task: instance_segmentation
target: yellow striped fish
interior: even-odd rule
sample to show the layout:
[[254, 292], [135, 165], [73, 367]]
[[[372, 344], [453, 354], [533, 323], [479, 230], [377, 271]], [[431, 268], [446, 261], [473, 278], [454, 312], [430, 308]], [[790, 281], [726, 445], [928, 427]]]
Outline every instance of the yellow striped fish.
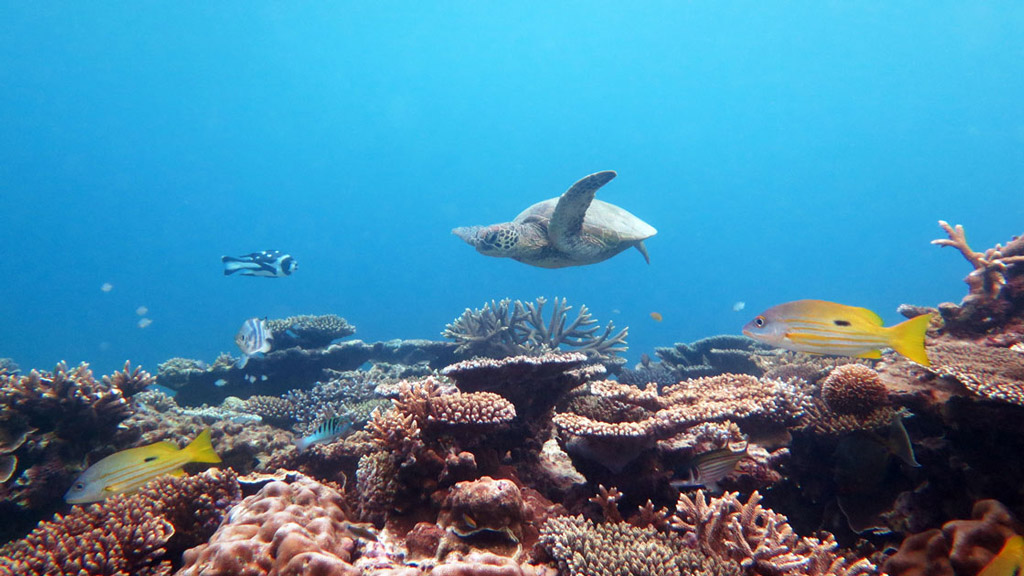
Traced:
[[801, 300], [773, 306], [742, 327], [744, 334], [759, 341], [785, 349], [810, 353], [870, 358], [880, 358], [882, 348], [890, 347], [916, 363], [926, 366], [930, 364], [924, 345], [924, 340], [932, 315], [921, 315], [891, 327], [883, 327], [883, 319], [871, 310], [818, 300]]
[[184, 448], [180, 449], [175, 443], [167, 441], [125, 450], [103, 458], [83, 472], [65, 495], [66, 503], [77, 504], [99, 501], [112, 495], [134, 492], [151, 480], [164, 474], [183, 475], [182, 466], [191, 462], [218, 463], [222, 461], [212, 448], [210, 430], [206, 429]]
[[1001, 550], [981, 571], [978, 576], [1016, 576], [1021, 573], [1024, 563], [1024, 539], [1019, 534], [1008, 538]]

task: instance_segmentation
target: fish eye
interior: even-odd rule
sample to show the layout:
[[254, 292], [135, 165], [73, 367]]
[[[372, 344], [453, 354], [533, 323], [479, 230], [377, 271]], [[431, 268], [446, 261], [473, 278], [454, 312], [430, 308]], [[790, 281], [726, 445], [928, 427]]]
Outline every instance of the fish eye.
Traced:
[[760, 328], [764, 326], [766, 322], [764, 317], [763, 316], [759, 316], [755, 318], [754, 323], [756, 327]]
[[79, 491], [84, 490], [85, 487], [83, 483], [79, 482], [80, 483], [76, 483], [73, 487], [73, 490]]

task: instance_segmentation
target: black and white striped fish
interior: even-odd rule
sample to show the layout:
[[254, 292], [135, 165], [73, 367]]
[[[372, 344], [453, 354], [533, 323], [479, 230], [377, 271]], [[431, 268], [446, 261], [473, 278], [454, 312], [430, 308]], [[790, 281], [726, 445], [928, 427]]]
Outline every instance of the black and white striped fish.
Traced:
[[703, 487], [713, 492], [720, 492], [718, 482], [733, 472], [738, 462], [747, 457], [748, 446], [745, 442], [742, 450], [737, 450], [727, 447], [702, 453], [694, 457], [689, 464], [690, 472], [688, 478], [671, 480], [670, 484], [681, 490]]
[[330, 442], [347, 434], [354, 424], [353, 420], [347, 416], [338, 416], [324, 420], [310, 435], [304, 437], [297, 441], [296, 446], [300, 452], [315, 444]]
[[263, 354], [271, 350], [273, 337], [267, 326], [266, 320], [255, 318], [251, 318], [245, 321], [235, 339], [236, 343], [241, 351], [242, 355], [237, 364], [238, 368], [244, 368], [250, 358], [258, 354]]
[[222, 256], [221, 260], [224, 265], [224, 275], [230, 275], [236, 273], [247, 276], [254, 276], [276, 278], [291, 275], [298, 267], [297, 261], [290, 255], [277, 250], [267, 250], [237, 257]]

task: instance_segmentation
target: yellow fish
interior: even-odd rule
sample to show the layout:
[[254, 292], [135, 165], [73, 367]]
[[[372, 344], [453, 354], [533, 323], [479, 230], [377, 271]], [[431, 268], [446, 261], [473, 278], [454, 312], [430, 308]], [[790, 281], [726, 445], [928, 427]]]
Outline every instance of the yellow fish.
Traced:
[[115, 494], [130, 493], [136, 491], [149, 481], [164, 474], [183, 475], [182, 466], [191, 462], [218, 463], [222, 461], [213, 449], [210, 430], [206, 429], [184, 448], [180, 450], [174, 442], [166, 441], [121, 451], [101, 459], [82, 473], [65, 495], [66, 503], [77, 504], [99, 501]]
[[658, 312], [652, 312], [651, 311], [650, 316], [653, 320], [657, 322], [661, 322], [663, 319], [663, 315]]
[[1008, 539], [999, 553], [979, 572], [978, 576], [1015, 576], [1020, 573], [1024, 562], [1024, 537], [1017, 535]]
[[890, 347], [911, 360], [924, 366], [930, 365], [924, 346], [924, 337], [932, 316], [922, 315], [890, 327], [884, 327], [882, 319], [871, 310], [818, 300], [798, 300], [769, 308], [743, 327], [743, 334], [767, 344], [795, 351], [865, 358], [880, 358], [880, 349]]

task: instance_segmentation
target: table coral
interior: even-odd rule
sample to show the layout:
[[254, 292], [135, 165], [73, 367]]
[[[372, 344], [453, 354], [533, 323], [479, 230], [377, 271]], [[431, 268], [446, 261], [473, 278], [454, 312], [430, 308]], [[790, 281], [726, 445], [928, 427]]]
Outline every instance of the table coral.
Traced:
[[350, 324], [342, 317], [332, 314], [326, 315], [301, 315], [280, 319], [267, 320], [267, 327], [273, 337], [273, 345], [275, 349], [279, 349], [294, 346], [307, 349], [323, 348], [329, 345], [332, 341], [356, 334], [356, 328]]
[[461, 390], [467, 392], [485, 391], [497, 393], [511, 401], [521, 417], [529, 419], [541, 414], [555, 404], [565, 393], [589, 380], [599, 377], [606, 372], [600, 364], [586, 365], [587, 356], [579, 352], [564, 353], [549, 353], [538, 356], [514, 356], [498, 360], [483, 358], [464, 361], [448, 366], [442, 370], [442, 374], [452, 379]]
[[177, 576], [280, 575], [355, 575], [359, 573], [350, 563], [356, 541], [347, 528], [343, 497], [336, 490], [303, 476], [293, 475], [290, 482], [275, 481], [268, 484], [255, 495], [247, 497], [234, 507], [209, 541], [185, 552], [183, 566]]
[[197, 476], [175, 478], [166, 476], [155, 479], [134, 496], [116, 495], [98, 504], [75, 508], [67, 515], [56, 515], [52, 521], [44, 522], [25, 538], [0, 548], [0, 574], [15, 576], [46, 576], [87, 574], [91, 576], [153, 576], [170, 574], [174, 553], [204, 541], [213, 533], [227, 510], [240, 496], [237, 480], [232, 472], [213, 469]]
[[761, 376], [763, 371], [754, 360], [755, 354], [772, 348], [743, 335], [719, 335], [704, 338], [690, 344], [677, 343], [670, 347], [655, 347], [655, 353], [667, 367], [673, 371], [677, 381], [693, 378], [713, 376], [727, 373], [746, 374]]
[[930, 370], [938, 374], [953, 377], [975, 394], [983, 398], [1024, 406], [1024, 353], [1005, 348], [990, 347], [963, 341], [943, 341], [930, 347], [928, 352], [932, 362]]

